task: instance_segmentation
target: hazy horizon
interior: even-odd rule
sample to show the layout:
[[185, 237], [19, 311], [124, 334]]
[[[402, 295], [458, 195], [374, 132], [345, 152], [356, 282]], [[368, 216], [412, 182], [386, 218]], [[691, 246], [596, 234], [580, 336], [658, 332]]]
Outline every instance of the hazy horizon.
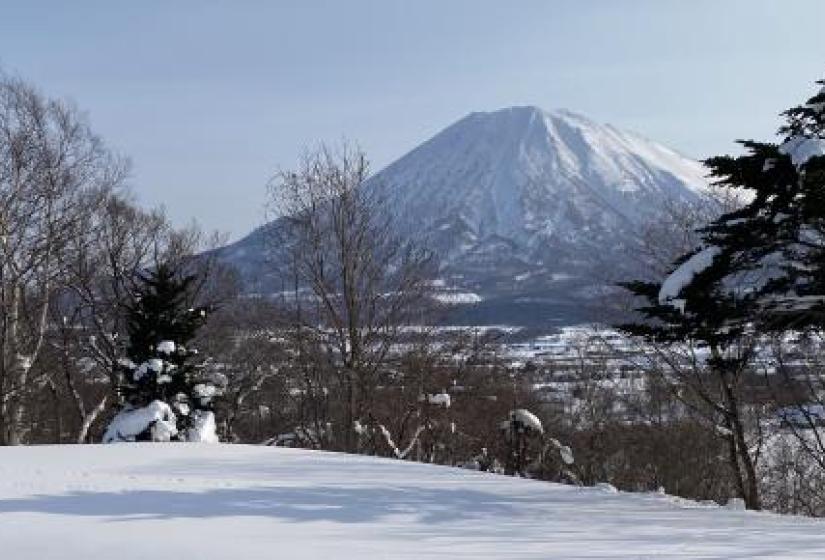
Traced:
[[815, 0], [731, 1], [526, 2], [521, 3], [361, 1], [345, 3], [319, 1], [296, 4], [260, 2], [8, 3], [0, 27], [0, 68], [35, 84], [48, 95], [71, 99], [89, 115], [94, 128], [115, 150], [133, 159], [132, 185], [142, 204], [165, 206], [176, 224], [196, 219], [204, 228], [222, 230], [236, 240], [262, 223], [266, 182], [276, 169], [292, 167], [304, 146], [347, 138], [363, 146], [378, 170], [470, 112], [533, 104], [547, 110], [565, 108], [638, 133], [695, 158], [734, 151], [737, 138], [770, 139], [779, 123], [778, 113], [814, 93], [814, 81], [825, 76], [825, 45], [819, 28], [825, 19], [825, 4]]

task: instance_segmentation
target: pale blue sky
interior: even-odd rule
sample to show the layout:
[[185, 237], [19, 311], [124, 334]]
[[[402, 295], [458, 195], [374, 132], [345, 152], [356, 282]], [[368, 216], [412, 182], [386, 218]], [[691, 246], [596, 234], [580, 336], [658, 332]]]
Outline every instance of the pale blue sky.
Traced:
[[551, 109], [565, 107], [640, 133], [697, 158], [735, 149], [731, 140], [743, 137], [768, 138], [778, 125], [777, 112], [813, 93], [812, 81], [825, 75], [825, 2], [818, 0], [481, 1], [420, 0], [278, 1], [0, 1], [0, 66], [38, 84], [49, 95], [69, 97], [88, 113], [96, 130], [117, 150], [133, 158], [133, 188], [145, 204], [163, 204], [179, 224], [196, 218], [203, 226], [229, 232], [234, 239], [262, 223], [266, 181], [277, 167], [291, 167], [304, 145], [345, 137], [358, 141], [380, 168], [470, 111], [529, 104]]

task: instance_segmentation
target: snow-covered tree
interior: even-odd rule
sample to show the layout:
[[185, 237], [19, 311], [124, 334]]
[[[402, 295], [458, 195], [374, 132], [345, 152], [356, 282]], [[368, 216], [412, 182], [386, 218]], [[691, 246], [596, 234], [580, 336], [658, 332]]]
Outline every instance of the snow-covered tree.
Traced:
[[505, 473], [511, 475], [518, 474], [525, 477], [527, 464], [531, 461], [530, 453], [531, 443], [540, 442], [544, 432], [543, 424], [533, 413], [525, 409], [520, 408], [511, 411], [507, 419], [500, 424], [500, 429], [505, 439], [508, 449], [505, 467]]
[[706, 163], [718, 185], [745, 192], [750, 201], [740, 209], [724, 214], [702, 230], [702, 245], [677, 260], [671, 273], [661, 282], [633, 282], [625, 286], [648, 302], [638, 310], [649, 320], [623, 329], [656, 342], [672, 343], [689, 342], [707, 349], [706, 368], [714, 384], [701, 376], [694, 377], [691, 386], [722, 424], [716, 428], [729, 440], [731, 464], [743, 499], [751, 510], [760, 506], [753, 442], [746, 437], [741, 389], [745, 370], [752, 355], [754, 338], [767, 331], [825, 326], [825, 203], [825, 88], [803, 105], [786, 111], [787, 124], [778, 131], [784, 140], [779, 144], [742, 141], [746, 153], [738, 157], [724, 156], [709, 159]]
[[217, 441], [214, 414], [212, 410], [214, 400], [221, 392], [222, 388], [204, 373], [203, 362], [195, 349], [188, 346], [206, 320], [207, 308], [191, 306], [193, 284], [197, 278], [192, 275], [182, 275], [167, 265], [162, 265], [143, 277], [135, 302], [129, 307], [128, 326], [128, 347], [120, 365], [123, 382], [118, 389], [125, 405], [109, 426], [104, 437], [104, 442], [129, 441]]

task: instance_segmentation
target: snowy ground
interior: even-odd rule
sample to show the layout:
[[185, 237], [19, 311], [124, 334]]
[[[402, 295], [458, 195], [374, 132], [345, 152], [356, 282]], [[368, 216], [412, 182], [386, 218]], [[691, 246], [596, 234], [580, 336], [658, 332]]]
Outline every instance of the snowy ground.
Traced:
[[704, 506], [660, 495], [615, 493], [609, 488], [584, 489], [426, 465], [317, 452], [247, 446], [187, 444], [124, 444], [107, 446], [0, 448], [0, 559], [38, 560], [186, 558], [209, 559], [334, 559], [433, 558], [466, 559], [671, 558], [821, 558], [825, 551], [825, 522]]

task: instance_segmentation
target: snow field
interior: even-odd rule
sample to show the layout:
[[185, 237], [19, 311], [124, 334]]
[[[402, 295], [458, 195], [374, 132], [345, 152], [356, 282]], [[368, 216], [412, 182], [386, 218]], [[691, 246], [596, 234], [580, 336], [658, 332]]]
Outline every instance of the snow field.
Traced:
[[101, 446], [58, 446], [0, 449], [0, 541], [3, 558], [53, 560], [114, 557], [123, 560], [144, 559], [158, 556], [253, 560], [257, 559], [474, 558], [504, 559], [595, 558], [820, 558], [825, 551], [825, 527], [819, 520], [737, 511], [690, 502], [660, 494], [626, 494], [609, 487], [581, 488], [386, 459], [279, 448], [233, 445], [169, 444], [120, 444]]

